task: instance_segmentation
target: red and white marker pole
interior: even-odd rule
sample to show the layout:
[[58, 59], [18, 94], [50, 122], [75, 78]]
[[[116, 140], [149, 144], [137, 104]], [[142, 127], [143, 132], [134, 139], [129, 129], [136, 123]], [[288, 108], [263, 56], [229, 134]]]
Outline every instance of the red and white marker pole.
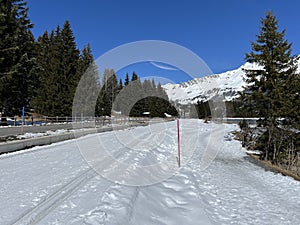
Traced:
[[180, 161], [180, 123], [178, 118], [177, 123], [177, 129], [178, 143], [178, 158], [177, 159], [178, 163], [178, 167], [180, 167], [181, 162]]

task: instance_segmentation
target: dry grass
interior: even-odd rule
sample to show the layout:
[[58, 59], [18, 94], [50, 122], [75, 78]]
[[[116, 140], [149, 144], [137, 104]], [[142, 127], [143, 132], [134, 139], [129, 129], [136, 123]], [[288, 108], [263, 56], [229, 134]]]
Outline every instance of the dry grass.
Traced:
[[255, 160], [256, 160], [272, 170], [277, 172], [280, 173], [285, 176], [289, 176], [293, 178], [298, 181], [300, 181], [300, 175], [293, 171], [288, 170], [277, 165], [273, 164], [269, 161], [263, 160], [260, 159], [259, 156], [252, 154], [248, 154], [249, 156]]

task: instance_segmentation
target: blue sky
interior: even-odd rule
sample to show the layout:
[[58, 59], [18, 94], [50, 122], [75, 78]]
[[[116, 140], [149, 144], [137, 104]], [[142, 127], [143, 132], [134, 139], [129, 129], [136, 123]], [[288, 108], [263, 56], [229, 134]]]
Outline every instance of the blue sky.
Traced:
[[[287, 30], [286, 38], [293, 43], [293, 54], [300, 54], [300, 1], [296, 0], [187, 0], [150, 0], [146, 1], [136, 0], [119, 1], [115, 0], [89, 0], [85, 1], [63, 0], [28, 0], [29, 16], [31, 20], [35, 25], [33, 32], [36, 37], [40, 35], [46, 30], [52, 30], [58, 25], [62, 26], [65, 20], [70, 21], [79, 48], [82, 49], [87, 43], [91, 44], [93, 52], [95, 58], [120, 45], [139, 40], [160, 40], [172, 42], [183, 46], [194, 52], [203, 59], [214, 73], [218, 73], [237, 68], [244, 63], [245, 53], [250, 52], [250, 42], [255, 40], [255, 35], [259, 32], [260, 18], [264, 16], [267, 10], [272, 10], [279, 20], [279, 28]], [[141, 64], [135, 67], [137, 73], [144, 76], [151, 76], [158, 72]], [[177, 75], [176, 82], [187, 80], [184, 76]], [[161, 72], [170, 74], [175, 72], [169, 69]], [[131, 65], [128, 70], [135, 69]]]

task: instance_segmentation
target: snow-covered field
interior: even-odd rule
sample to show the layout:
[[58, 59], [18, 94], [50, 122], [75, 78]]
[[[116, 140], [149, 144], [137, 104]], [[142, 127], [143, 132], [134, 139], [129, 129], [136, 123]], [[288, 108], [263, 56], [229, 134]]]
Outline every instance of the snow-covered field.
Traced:
[[[135, 224], [175, 225], [216, 224], [300, 224], [300, 183], [290, 178], [265, 170], [249, 161], [239, 142], [235, 141], [229, 133], [238, 127], [234, 125], [221, 125], [206, 124], [197, 120], [181, 120], [181, 135], [182, 167], [178, 170], [176, 161], [177, 149], [176, 122], [172, 122], [111, 132], [96, 134], [72, 140], [0, 156], [0, 225], [21, 224], [44, 224], [48, 225], [83, 224], [97, 225], [102, 224]], [[93, 165], [93, 160], [89, 161], [87, 152], [95, 154], [96, 145], [101, 147], [100, 153], [104, 149], [110, 153], [101, 158], [95, 157], [100, 166], [96, 168], [100, 175], [90, 168], [84, 157]], [[142, 168], [164, 162], [168, 168], [160, 171], [156, 170], [164, 167], [153, 167], [148, 175], [152, 178], [137, 176], [143, 174]], [[222, 137], [216, 141], [214, 134], [217, 125]], [[123, 185], [113, 180], [130, 183], [134, 185]], [[204, 170], [203, 164], [211, 161], [209, 167]], [[221, 149], [213, 149], [213, 146], [222, 146]], [[154, 182], [157, 178], [165, 178], [160, 181]], [[143, 185], [150, 180], [153, 184]], [[132, 140], [132, 136], [138, 137]]]

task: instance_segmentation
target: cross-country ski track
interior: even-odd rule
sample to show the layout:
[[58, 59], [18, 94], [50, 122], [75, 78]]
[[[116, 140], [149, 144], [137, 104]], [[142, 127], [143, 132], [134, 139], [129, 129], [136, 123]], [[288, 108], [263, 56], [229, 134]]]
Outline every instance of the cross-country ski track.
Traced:
[[[71, 140], [0, 156], [0, 225], [23, 225], [32, 224], [53, 225], [78, 224], [94, 225], [105, 224], [109, 225], [142, 224], [168, 225], [227, 224], [300, 224], [300, 182], [270, 171], [251, 163], [240, 143], [233, 139], [231, 132], [238, 129], [238, 125], [216, 124], [218, 130], [212, 128], [214, 123], [205, 123], [199, 120], [181, 120], [181, 137], [182, 165], [180, 169], [177, 168], [177, 138], [176, 121], [154, 124], [147, 126], [90, 135], [75, 140]], [[86, 149], [96, 150], [99, 146], [109, 154], [94, 160], [94, 169], [88, 164], [85, 153]], [[156, 171], [154, 167], [149, 173], [141, 173], [142, 169], [165, 161], [174, 171], [169, 175], [167, 169]], [[208, 167], [203, 168], [203, 158], [207, 152], [217, 156], [210, 159]], [[215, 134], [219, 130], [222, 140], [215, 140]], [[213, 146], [222, 146], [214, 150]], [[164, 179], [163, 172], [168, 175]]]

